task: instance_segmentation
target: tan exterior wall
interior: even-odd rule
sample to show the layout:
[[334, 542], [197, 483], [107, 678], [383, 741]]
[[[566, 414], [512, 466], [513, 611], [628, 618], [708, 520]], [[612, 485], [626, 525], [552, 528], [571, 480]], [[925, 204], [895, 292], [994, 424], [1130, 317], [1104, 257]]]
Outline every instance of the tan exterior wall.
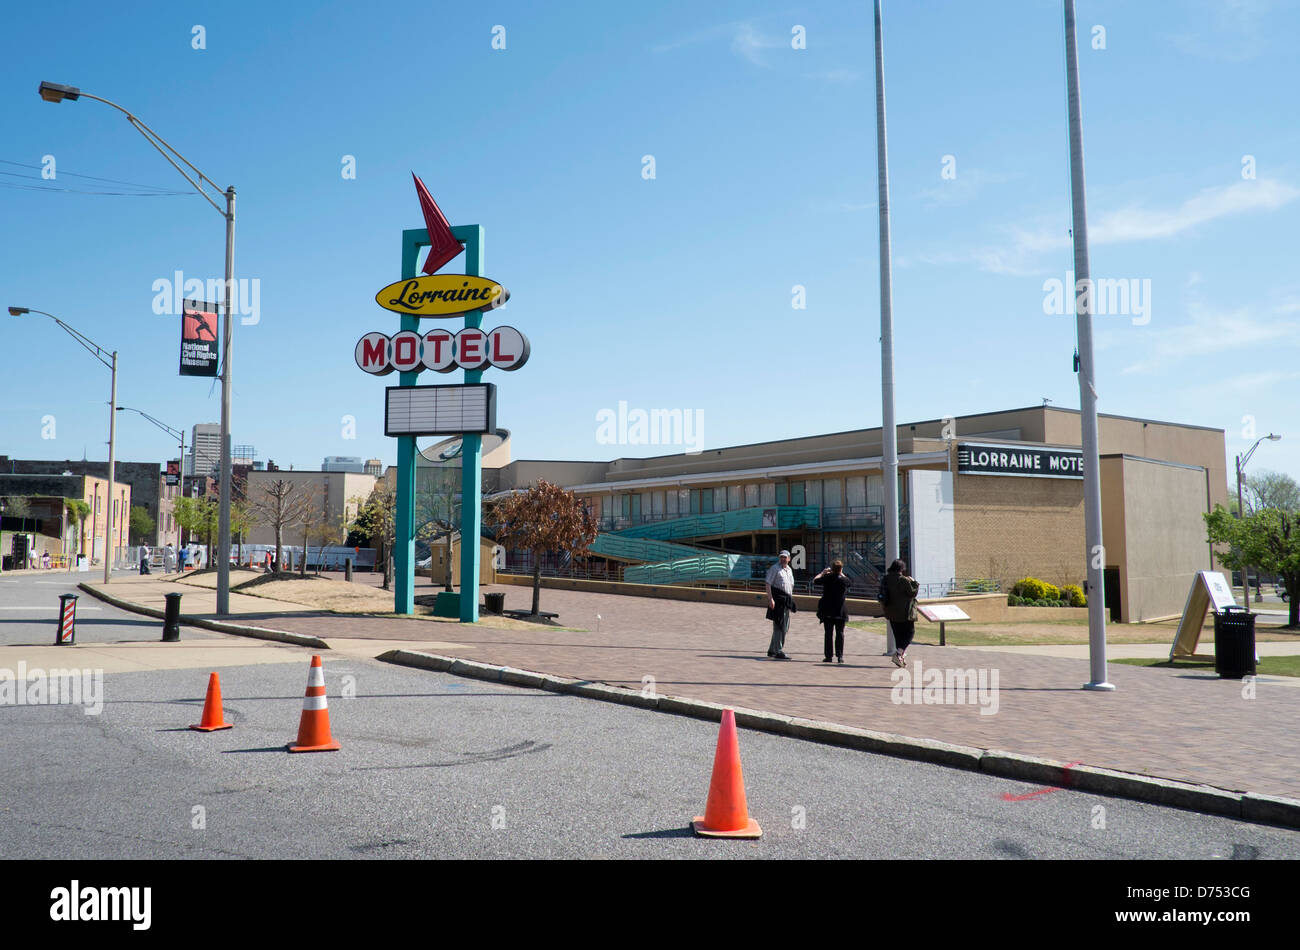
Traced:
[[1081, 480], [975, 475], [954, 475], [954, 542], [957, 577], [984, 577], [1001, 581], [1004, 589], [1025, 576], [1033, 576], [1054, 584], [1080, 583], [1085, 577], [1084, 522]]
[[[351, 499], [368, 496], [376, 481], [375, 476], [362, 473], [303, 471], [249, 471], [246, 493], [249, 503], [254, 504], [266, 498], [266, 487], [279, 480], [294, 484], [296, 492], [315, 492], [311, 520], [315, 525], [324, 522], [330, 533], [324, 544], [341, 544], [344, 537], [342, 522], [345, 512], [352, 514], [356, 509]], [[275, 544], [274, 525], [263, 515], [253, 525], [245, 536], [245, 544]], [[282, 543], [301, 545], [303, 540], [303, 525], [299, 522], [283, 527]], [[314, 546], [323, 542], [320, 533], [313, 533], [310, 543]]]
[[131, 498], [131, 486], [121, 482], [114, 482], [114, 490], [111, 495], [107, 491], [108, 482], [106, 478], [84, 476], [84, 490], [83, 499], [91, 508], [91, 516], [86, 519], [86, 553], [94, 552], [93, 559], [98, 561], [105, 553], [105, 536], [107, 531], [108, 513], [107, 500], [112, 499], [118, 503], [114, 513], [113, 538], [109, 550], [120, 552], [127, 545], [129, 534], [129, 517]]
[[[1208, 471], [1210, 504], [1228, 504], [1226, 444], [1223, 430], [1185, 426], [1103, 415], [1099, 417], [1099, 450], [1102, 455], [1126, 455], [1172, 462], [1204, 468]], [[1081, 444], [1080, 415], [1076, 412], [1047, 409], [1047, 442], [1075, 445]]]
[[[1205, 472], [1200, 470], [1131, 458], [1103, 459], [1103, 509], [1123, 507], [1123, 534], [1107, 534], [1107, 563], [1120, 566], [1122, 622], [1137, 622], [1180, 614], [1196, 572], [1210, 568], [1210, 555], [1201, 514], [1205, 509]], [[1123, 538], [1125, 542], [1121, 551], [1111, 551], [1109, 537]], [[1118, 471], [1118, 485], [1104, 474]]]

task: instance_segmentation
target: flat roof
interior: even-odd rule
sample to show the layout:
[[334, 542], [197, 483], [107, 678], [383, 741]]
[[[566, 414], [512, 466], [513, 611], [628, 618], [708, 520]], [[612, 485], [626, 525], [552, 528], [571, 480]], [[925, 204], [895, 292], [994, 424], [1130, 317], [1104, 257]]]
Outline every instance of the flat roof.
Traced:
[[[753, 443], [747, 443], [704, 449], [693, 457], [732, 450], [780, 445], [793, 442], [882, 432], [884, 427], [875, 427], [790, 437]], [[613, 465], [622, 461], [643, 462], [685, 456], [685, 451], [654, 456], [622, 456], [606, 461], [595, 459], [578, 460], [572, 459], [516, 459], [501, 468], [520, 462], [559, 464], [596, 464]], [[1080, 414], [1081, 410], [1047, 405], [1037, 405], [1009, 409], [988, 411], [951, 417], [957, 420], [962, 420], [1027, 412], [1050, 411]], [[1224, 429], [1099, 412], [1099, 417], [1223, 433]], [[942, 423], [946, 417], [896, 423], [896, 429], [925, 424]]]

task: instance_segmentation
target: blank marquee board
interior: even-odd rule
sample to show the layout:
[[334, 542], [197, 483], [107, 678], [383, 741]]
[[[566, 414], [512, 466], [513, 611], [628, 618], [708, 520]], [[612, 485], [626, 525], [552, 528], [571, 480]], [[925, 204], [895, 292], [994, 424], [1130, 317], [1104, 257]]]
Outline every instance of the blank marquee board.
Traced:
[[494, 384], [476, 383], [443, 385], [386, 387], [385, 432], [386, 436], [423, 435], [487, 434], [495, 431], [496, 388]]

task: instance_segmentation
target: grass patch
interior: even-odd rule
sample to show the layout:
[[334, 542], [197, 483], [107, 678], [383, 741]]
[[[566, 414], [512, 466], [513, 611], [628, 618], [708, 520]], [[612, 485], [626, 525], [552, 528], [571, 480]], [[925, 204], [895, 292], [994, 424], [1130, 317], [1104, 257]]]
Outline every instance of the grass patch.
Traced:
[[[1214, 661], [1179, 659], [1173, 661], [1147, 658], [1112, 659], [1108, 662], [1137, 666], [1210, 671], [1214, 671]], [[1257, 673], [1263, 675], [1300, 677], [1300, 656], [1267, 656], [1258, 658]]]
[[[974, 622], [950, 622], [946, 625], [945, 638], [948, 644], [958, 646], [991, 646], [1086, 645], [1089, 641], [1087, 620], [1018, 621], [1010, 620], [998, 623]], [[1106, 639], [1109, 644], [1133, 643], [1172, 645], [1177, 627], [1177, 621], [1164, 621], [1159, 623], [1107, 624]], [[1300, 639], [1300, 631], [1256, 625], [1256, 642], [1295, 642]], [[939, 624], [917, 621], [915, 642], [921, 645], [939, 645]], [[883, 620], [854, 620], [849, 622], [849, 627], [885, 635], [885, 626]], [[1213, 619], [1211, 615], [1202, 630], [1201, 643], [1213, 643]]]

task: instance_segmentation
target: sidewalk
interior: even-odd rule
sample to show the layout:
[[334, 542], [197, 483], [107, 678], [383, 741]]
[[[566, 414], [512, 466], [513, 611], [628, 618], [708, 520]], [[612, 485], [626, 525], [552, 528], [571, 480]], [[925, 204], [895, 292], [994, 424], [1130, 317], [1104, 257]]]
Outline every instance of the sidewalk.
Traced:
[[[1300, 690], [1290, 678], [1259, 677], [1251, 697], [1241, 681], [1221, 680], [1210, 670], [1142, 668], [1112, 663], [1108, 675], [1115, 692], [1082, 691], [1089, 672], [1086, 647], [914, 647], [908, 652], [912, 670], [983, 669], [998, 677], [996, 714], [983, 714], [978, 704], [903, 704], [880, 634], [848, 630], [845, 665], [821, 663], [822, 628], [809, 613], [795, 614], [786, 650], [796, 662], [771, 661], [764, 656], [771, 627], [754, 608], [545, 589], [541, 605], [581, 632], [547, 628], [515, 630], [407, 619], [341, 615], [234, 593], [229, 621], [320, 637], [354, 655], [378, 655], [396, 646], [638, 689], [652, 682], [656, 692], [905, 735], [1026, 754], [1236, 790], [1300, 798], [1296, 727], [1300, 720]], [[168, 590], [183, 590], [182, 614], [213, 617], [216, 593], [152, 576], [115, 580], [108, 590], [113, 596], [159, 609]], [[1139, 655], [1168, 656], [1168, 645], [1112, 645], [1107, 656]], [[528, 608], [531, 589], [502, 585], [486, 589], [506, 594], [506, 608]], [[1261, 644], [1261, 653], [1300, 652], [1298, 643]]]

